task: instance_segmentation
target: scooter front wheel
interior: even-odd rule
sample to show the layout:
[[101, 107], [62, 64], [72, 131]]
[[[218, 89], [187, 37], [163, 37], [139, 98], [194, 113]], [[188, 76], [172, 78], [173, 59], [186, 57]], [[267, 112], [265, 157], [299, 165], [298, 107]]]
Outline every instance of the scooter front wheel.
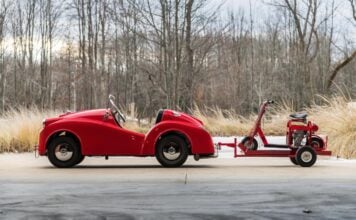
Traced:
[[245, 137], [242, 141], [241, 143], [249, 150], [257, 150], [258, 148], [258, 143], [256, 139], [254, 138], [249, 137]]

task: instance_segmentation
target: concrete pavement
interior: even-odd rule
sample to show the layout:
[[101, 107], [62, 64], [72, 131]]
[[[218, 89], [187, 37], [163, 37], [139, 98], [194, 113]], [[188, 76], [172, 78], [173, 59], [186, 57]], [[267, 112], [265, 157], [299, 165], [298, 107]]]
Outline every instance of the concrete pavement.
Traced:
[[107, 161], [102, 158], [86, 158], [82, 164], [75, 168], [67, 169], [53, 168], [45, 157], [35, 159], [33, 154], [0, 154], [0, 219], [322, 219], [354, 219], [356, 215], [356, 161], [320, 159], [314, 167], [306, 168], [295, 166], [286, 158], [260, 158], [214, 159], [194, 161], [191, 157], [183, 168], [162, 168], [154, 158], [137, 158], [123, 157], [111, 158]]

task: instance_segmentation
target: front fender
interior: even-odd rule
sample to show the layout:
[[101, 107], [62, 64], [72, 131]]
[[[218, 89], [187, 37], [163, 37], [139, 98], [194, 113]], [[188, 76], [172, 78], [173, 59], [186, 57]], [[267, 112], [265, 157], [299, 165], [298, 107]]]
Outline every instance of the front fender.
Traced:
[[51, 137], [55, 134], [59, 132], [69, 132], [76, 136], [78, 139], [81, 145], [82, 145], [82, 141], [80, 135], [77, 134], [71, 126], [63, 126], [63, 123], [54, 123], [42, 129], [39, 135], [39, 142], [38, 147], [39, 155], [43, 156], [44, 155], [45, 155], [47, 150], [47, 146], [49, 143]]
[[63, 119], [50, 124], [43, 129], [40, 134], [40, 138], [39, 151], [41, 155], [45, 154], [46, 148], [49, 140], [52, 135], [61, 131], [66, 131], [71, 133], [77, 137], [80, 143], [82, 154], [85, 155], [106, 155], [104, 148], [105, 147], [113, 145], [114, 139], [109, 137], [117, 135], [119, 129], [116, 125], [106, 121], [102, 121], [86, 119], [79, 118], [77, 119], [73, 119], [67, 120]]
[[199, 127], [195, 125], [188, 123], [173, 121], [164, 121], [154, 126], [145, 136], [143, 147], [142, 145], [141, 155], [154, 156], [155, 154], [156, 145], [160, 138], [164, 135], [168, 133], [178, 133], [185, 136], [189, 143], [190, 143], [191, 149], [192, 154], [207, 155], [214, 154], [214, 145], [212, 139], [210, 135], [203, 127]]

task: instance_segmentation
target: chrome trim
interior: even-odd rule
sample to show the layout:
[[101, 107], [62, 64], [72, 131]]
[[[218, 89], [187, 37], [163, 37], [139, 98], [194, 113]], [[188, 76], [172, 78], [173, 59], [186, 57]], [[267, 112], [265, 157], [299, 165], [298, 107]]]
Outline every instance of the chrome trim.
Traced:
[[69, 144], [63, 143], [65, 144], [60, 144], [55, 147], [55, 155], [58, 160], [63, 161], [67, 161], [71, 159], [73, 155], [73, 152]]
[[38, 150], [39, 146], [37, 145], [34, 146], [35, 158], [38, 158], [39, 157], [39, 153]]
[[165, 146], [163, 148], [163, 156], [168, 160], [174, 161], [174, 160], [178, 159], [181, 154], [179, 146], [174, 146], [170, 144], [171, 145]]
[[307, 151], [305, 151], [301, 154], [301, 158], [303, 162], [307, 163], [311, 161], [313, 157], [311, 152]]

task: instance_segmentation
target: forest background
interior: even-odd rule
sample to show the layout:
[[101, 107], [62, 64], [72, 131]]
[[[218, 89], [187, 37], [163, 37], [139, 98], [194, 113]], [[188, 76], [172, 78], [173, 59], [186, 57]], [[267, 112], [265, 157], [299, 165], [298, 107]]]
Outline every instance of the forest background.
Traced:
[[356, 87], [355, 64], [355, 30], [356, 20], [354, 0], [310, 0], [246, 1], [178, 0], [67, 0], [63, 1], [43, 0], [0, 0], [0, 113], [10, 109], [37, 107], [38, 109], [77, 110], [106, 107], [110, 93], [115, 95], [119, 104], [126, 110], [134, 104], [138, 117], [153, 117], [159, 108], [169, 108], [189, 111], [195, 105], [231, 109], [244, 116], [257, 111], [260, 103], [266, 99], [289, 102], [296, 110], [319, 101], [316, 95], [331, 95], [344, 90], [354, 99]]

